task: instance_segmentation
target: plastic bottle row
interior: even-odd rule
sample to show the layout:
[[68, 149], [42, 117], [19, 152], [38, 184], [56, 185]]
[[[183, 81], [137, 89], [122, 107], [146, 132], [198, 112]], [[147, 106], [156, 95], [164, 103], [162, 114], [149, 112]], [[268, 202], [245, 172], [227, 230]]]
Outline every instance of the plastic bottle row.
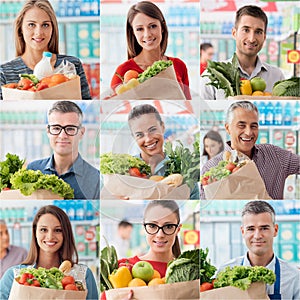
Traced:
[[[100, 16], [100, 0], [64, 0], [58, 1], [50, 0], [51, 4], [52, 4], [55, 11], [57, 17], [92, 16]], [[0, 10], [0, 19], [14, 19], [17, 15], [23, 6], [25, 1], [12, 0], [8, 1], [3, 0], [5, 1], [1, 1]]]
[[275, 104], [271, 102], [266, 103], [262, 101], [258, 103], [256, 103], [259, 111], [259, 124], [262, 125], [291, 126], [291, 125], [300, 126], [300, 102], [296, 101], [294, 105], [290, 102], [283, 103], [278, 101]]

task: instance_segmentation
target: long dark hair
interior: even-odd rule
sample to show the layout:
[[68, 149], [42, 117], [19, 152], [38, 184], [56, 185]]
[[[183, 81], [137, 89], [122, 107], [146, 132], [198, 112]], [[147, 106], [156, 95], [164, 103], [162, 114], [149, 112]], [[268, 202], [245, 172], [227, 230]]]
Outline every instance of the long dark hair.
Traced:
[[[207, 132], [203, 139], [203, 144], [204, 144], [203, 148], [203, 152], [202, 155], [210, 156], [209, 155], [205, 148], [205, 143], [204, 145], [205, 139], [207, 139], [208, 138], [221, 144], [221, 146], [219, 152], [219, 153], [223, 151], [224, 149], [224, 144], [223, 140], [221, 136], [217, 131], [211, 130]], [[209, 158], [210, 160], [210, 157]]]
[[[149, 202], [144, 212], [144, 220], [145, 222], [145, 217], [150, 209], [157, 206], [161, 206], [161, 207], [169, 209], [171, 212], [176, 214], [178, 225], [180, 222], [180, 214], [178, 204], [173, 200], [154, 200], [150, 202]], [[176, 235], [175, 241], [172, 247], [172, 252], [175, 258], [177, 258], [181, 253], [181, 252], [178, 235], [177, 237]]]
[[36, 236], [37, 224], [41, 216], [45, 214], [51, 214], [57, 218], [61, 224], [63, 237], [63, 244], [59, 252], [59, 256], [61, 261], [67, 260], [71, 261], [72, 265], [75, 263], [78, 264], [78, 254], [75, 245], [75, 241], [70, 221], [67, 215], [63, 210], [56, 206], [52, 205], [48, 205], [40, 208], [34, 218], [32, 225], [32, 237], [30, 247], [28, 254], [26, 258], [21, 264], [33, 264], [38, 262], [39, 258], [39, 246], [37, 242]]
[[159, 20], [161, 24], [162, 34], [162, 39], [160, 47], [161, 49], [161, 53], [163, 56], [167, 48], [168, 38], [168, 30], [165, 19], [160, 9], [153, 3], [149, 1], [141, 1], [131, 7], [128, 12], [127, 16], [126, 31], [127, 45], [127, 49], [128, 59], [134, 58], [142, 51], [142, 47], [138, 43], [135, 37], [133, 32], [132, 23], [134, 18], [138, 13], [142, 13], [152, 18]]

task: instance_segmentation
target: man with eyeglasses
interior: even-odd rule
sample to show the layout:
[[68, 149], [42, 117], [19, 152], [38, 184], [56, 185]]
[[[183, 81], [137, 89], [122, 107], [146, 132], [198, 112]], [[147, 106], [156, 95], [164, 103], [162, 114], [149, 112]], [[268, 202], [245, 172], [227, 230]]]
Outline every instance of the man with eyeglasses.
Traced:
[[50, 110], [48, 112], [48, 120], [47, 133], [53, 153], [50, 157], [34, 161], [27, 165], [27, 169], [39, 170], [46, 174], [54, 174], [68, 183], [74, 190], [74, 199], [99, 199], [100, 191], [100, 175], [99, 171], [83, 159], [79, 153], [79, 143], [85, 133], [85, 129], [82, 125], [83, 114], [78, 105], [70, 101], [59, 101], [54, 103]]

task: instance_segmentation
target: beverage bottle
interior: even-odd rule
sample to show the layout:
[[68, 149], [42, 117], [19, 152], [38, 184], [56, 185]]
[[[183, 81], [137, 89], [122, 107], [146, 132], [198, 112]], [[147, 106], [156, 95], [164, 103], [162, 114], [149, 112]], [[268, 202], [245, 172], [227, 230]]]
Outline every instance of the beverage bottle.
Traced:
[[300, 102], [298, 101], [297, 101], [294, 107], [293, 121], [293, 125], [297, 125], [300, 126]]
[[274, 121], [274, 125], [282, 125], [282, 106], [280, 102], [277, 102], [275, 106], [275, 112]]
[[259, 125], [265, 125], [266, 119], [266, 109], [265, 104], [262, 100], [262, 103], [261, 101], [258, 107], [259, 113]]
[[273, 125], [273, 112], [274, 108], [272, 103], [270, 102], [269, 101], [266, 107], [266, 114], [265, 125]]
[[40, 80], [45, 77], [49, 76], [53, 74], [53, 69], [51, 65], [51, 61], [52, 53], [48, 52], [43, 52], [43, 57], [35, 66], [33, 74]]
[[287, 126], [293, 125], [292, 124], [292, 113], [291, 104], [288, 102], [287, 102], [284, 108], [284, 113], [283, 124]]

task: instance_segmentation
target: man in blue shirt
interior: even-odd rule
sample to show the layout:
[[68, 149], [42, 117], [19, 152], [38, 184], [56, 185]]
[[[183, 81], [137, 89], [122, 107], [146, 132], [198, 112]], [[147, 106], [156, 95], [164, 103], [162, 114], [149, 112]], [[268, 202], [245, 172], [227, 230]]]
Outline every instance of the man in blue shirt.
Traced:
[[223, 265], [220, 269], [221, 270], [228, 266], [232, 267], [237, 265], [252, 266], [263, 266], [275, 272], [276, 278], [275, 282], [272, 286], [267, 285], [267, 292], [270, 299], [284, 300], [286, 299], [293, 300], [300, 299], [300, 271], [295, 267], [283, 260], [279, 258], [274, 254], [273, 247], [273, 239], [278, 235], [278, 224], [275, 223], [275, 212], [272, 206], [268, 203], [264, 201], [250, 201], [245, 206], [242, 212], [242, 219], [241, 232], [248, 250], [248, 252], [243, 256], [235, 258]]
[[27, 167], [28, 169], [39, 170], [45, 174], [54, 174], [68, 183], [74, 190], [74, 199], [99, 199], [100, 191], [100, 172], [83, 159], [79, 153], [78, 149], [79, 143], [85, 133], [85, 129], [82, 125], [83, 114], [78, 105], [70, 101], [59, 101], [54, 103], [48, 114], [48, 120], [47, 133], [53, 153], [51, 157], [31, 162]]

